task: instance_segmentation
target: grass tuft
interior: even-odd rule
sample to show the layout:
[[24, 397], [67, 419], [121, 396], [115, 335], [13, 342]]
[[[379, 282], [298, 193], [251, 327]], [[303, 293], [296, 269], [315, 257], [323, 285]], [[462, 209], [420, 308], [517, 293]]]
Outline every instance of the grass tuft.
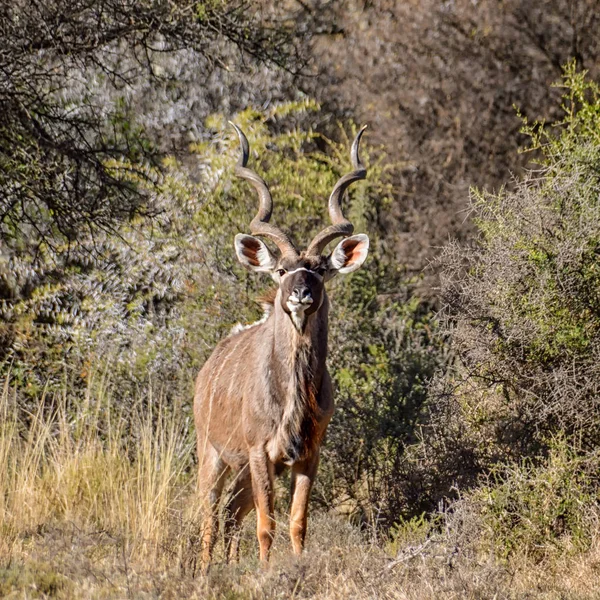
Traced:
[[582, 486], [587, 480], [578, 458], [559, 445], [546, 463], [522, 473], [509, 473], [496, 487], [494, 504], [485, 503], [485, 487], [477, 494], [464, 497], [435, 519], [418, 518], [399, 522], [388, 539], [374, 529], [361, 529], [339, 515], [314, 511], [310, 518], [306, 552], [300, 558], [292, 555], [287, 530], [286, 504], [280, 500], [272, 562], [264, 569], [258, 563], [253, 518], [246, 519], [242, 540], [242, 562], [228, 566], [217, 551], [215, 563], [207, 575], [198, 573], [199, 518], [195, 487], [193, 451], [184, 410], [171, 408], [157, 395], [145, 395], [126, 412], [115, 408], [119, 402], [105, 387], [91, 385], [84, 402], [72, 407], [66, 394], [40, 397], [35, 413], [18, 410], [8, 381], [0, 398], [0, 596], [12, 598], [134, 598], [255, 600], [316, 598], [328, 600], [386, 598], [412, 600], [498, 598], [533, 598], [575, 600], [596, 597], [600, 584], [600, 550], [597, 523], [590, 521], [586, 544], [574, 545], [573, 536], [554, 539], [555, 546], [573, 550], [546, 554], [543, 561], [533, 553], [499, 553], [490, 548], [489, 540], [508, 539], [505, 529], [513, 522], [512, 533], [531, 540], [530, 548], [539, 543], [538, 530], [529, 528], [534, 515], [543, 526], [543, 517], [534, 511], [560, 501], [576, 518], [588, 503]]

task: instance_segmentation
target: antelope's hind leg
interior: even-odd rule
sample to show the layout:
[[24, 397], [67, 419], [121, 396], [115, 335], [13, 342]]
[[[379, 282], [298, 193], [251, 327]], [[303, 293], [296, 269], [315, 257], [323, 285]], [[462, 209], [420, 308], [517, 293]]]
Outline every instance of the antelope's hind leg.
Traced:
[[212, 557], [212, 553], [218, 532], [218, 507], [227, 474], [229, 469], [213, 446], [208, 441], [202, 450], [198, 474], [198, 486], [204, 515], [202, 533], [202, 560], [204, 571], [208, 568]]
[[246, 516], [254, 507], [251, 476], [249, 466], [247, 465], [236, 475], [233, 487], [227, 501], [225, 509], [225, 521], [224, 526], [226, 559], [231, 560], [238, 561], [239, 557], [239, 546], [242, 521]]

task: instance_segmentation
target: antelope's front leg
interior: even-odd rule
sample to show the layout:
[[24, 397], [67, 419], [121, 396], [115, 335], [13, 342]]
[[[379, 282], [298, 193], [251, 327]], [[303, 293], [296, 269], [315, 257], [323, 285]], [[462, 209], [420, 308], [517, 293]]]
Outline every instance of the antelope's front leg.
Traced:
[[269, 459], [263, 447], [261, 447], [251, 450], [249, 460], [252, 482], [252, 487], [254, 502], [257, 513], [257, 534], [260, 551], [260, 560], [264, 562], [268, 561], [275, 528], [273, 484], [274, 474], [274, 465]]
[[319, 459], [319, 451], [317, 450], [312, 457], [304, 461], [296, 463], [292, 466], [291, 481], [290, 535], [294, 551], [297, 555], [302, 553], [307, 527], [308, 506], [310, 494], [317, 470]]

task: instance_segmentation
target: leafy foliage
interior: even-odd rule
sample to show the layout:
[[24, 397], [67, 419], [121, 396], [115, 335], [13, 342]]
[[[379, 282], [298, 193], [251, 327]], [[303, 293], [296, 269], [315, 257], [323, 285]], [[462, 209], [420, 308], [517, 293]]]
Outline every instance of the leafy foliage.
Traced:
[[[562, 79], [564, 119], [552, 126], [525, 123], [524, 130], [529, 135], [540, 166], [510, 191], [503, 189], [496, 194], [473, 191], [472, 210], [480, 235], [477, 245], [468, 248], [451, 245], [446, 248], [443, 263], [446, 269], [442, 292], [447, 305], [446, 320], [459, 363], [432, 396], [437, 412], [434, 420], [438, 430], [445, 430], [436, 443], [451, 443], [470, 455], [471, 485], [475, 482], [474, 473], [485, 471], [498, 462], [543, 456], [548, 450], [548, 439], [561, 435], [583, 454], [597, 446], [600, 434], [598, 414], [600, 347], [599, 274], [598, 263], [600, 220], [600, 137], [600, 94], [597, 86], [569, 63]], [[453, 463], [450, 472], [460, 473], [465, 466]]]
[[157, 183], [155, 169], [160, 169], [162, 155], [158, 139], [139, 112], [138, 91], [147, 89], [148, 82], [163, 94], [171, 87], [177, 70], [169, 59], [175, 56], [175, 62], [193, 53], [195, 68], [207, 77], [213, 69], [241, 63], [234, 53], [297, 70], [301, 65], [297, 50], [301, 35], [293, 33], [274, 13], [260, 15], [248, 10], [244, 2], [213, 1], [201, 2], [125, 2], [109, 0], [67, 2], [63, 0], [4, 3], [0, 9], [0, 37], [3, 41], [0, 56], [0, 239], [7, 254], [28, 252], [34, 262], [38, 252], [67, 243], [86, 241], [93, 246], [91, 237], [129, 221], [134, 215], [155, 214], [162, 208], [153, 204], [152, 184]]
[[[411, 294], [409, 286], [399, 281], [392, 298], [379, 295], [369, 298], [368, 291], [377, 289], [376, 276], [370, 271], [363, 274], [359, 282], [354, 281], [351, 291], [362, 298], [359, 313], [353, 305], [344, 311], [342, 323], [335, 328], [332, 352], [332, 363], [338, 387], [336, 415], [328, 430], [328, 442], [324, 449], [327, 473], [331, 478], [330, 488], [324, 496], [331, 505], [354, 511], [365, 521], [388, 526], [400, 517], [421, 514], [424, 504], [418, 489], [411, 478], [405, 450], [419, 439], [420, 429], [426, 420], [429, 379], [445, 362], [444, 343], [437, 334], [437, 325], [429, 307]], [[328, 477], [322, 467], [320, 479]]]
[[503, 559], [518, 553], [540, 560], [567, 549], [572, 553], [589, 548], [593, 540], [594, 522], [598, 515], [591, 507], [597, 506], [599, 490], [597, 477], [598, 467], [596, 454], [584, 457], [566, 444], [564, 440], [556, 439], [551, 442], [550, 455], [540, 464], [535, 464], [529, 459], [524, 459], [519, 465], [510, 465], [494, 470], [486, 483], [475, 491], [472, 499], [480, 512], [481, 524], [481, 542]]

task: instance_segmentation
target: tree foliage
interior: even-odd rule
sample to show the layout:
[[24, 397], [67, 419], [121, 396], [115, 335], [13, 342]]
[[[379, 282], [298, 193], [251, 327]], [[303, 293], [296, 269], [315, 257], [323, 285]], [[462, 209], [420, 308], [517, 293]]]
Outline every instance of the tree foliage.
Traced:
[[160, 89], [173, 77], [165, 58], [182, 53], [194, 53], [197, 69], [207, 77], [212, 70], [241, 62], [234, 54], [295, 69], [301, 68], [296, 41], [301, 39], [273, 15], [261, 14], [239, 2], [127, 2], [108, 0], [70, 2], [55, 0], [47, 1], [3, 3], [0, 12], [0, 210], [0, 237], [6, 252], [22, 251], [24, 242], [32, 247], [32, 255], [41, 244], [53, 245], [72, 242], [129, 220], [134, 214], [155, 214], [158, 208], [152, 204], [146, 185], [138, 186], [138, 180], [153, 184], [157, 177], [147, 169], [160, 167], [160, 153], [156, 137], [147, 132], [147, 125], [136, 113], [134, 89], [150, 78]]
[[444, 259], [446, 271], [442, 292], [448, 308], [447, 317], [452, 333], [453, 344], [461, 363], [456, 375], [448, 384], [456, 389], [450, 394], [461, 407], [460, 415], [480, 437], [487, 438], [487, 451], [480, 452], [480, 456], [500, 458], [534, 455], [545, 447], [550, 435], [563, 435], [581, 450], [596, 447], [600, 433], [598, 414], [600, 341], [599, 268], [600, 194], [600, 89], [571, 63], [566, 67], [562, 81], [564, 118], [552, 126], [525, 123], [523, 131], [532, 138], [530, 149], [539, 152], [539, 167], [515, 185], [514, 190], [494, 193], [472, 192], [472, 210], [480, 235], [474, 248], [448, 246]]
[[[573, 58], [596, 79], [600, 76], [600, 49], [597, 42], [600, 16], [596, 0], [545, 0], [533, 3], [526, 0], [492, 0], [440, 2], [436, 0], [397, 2], [347, 0], [330, 4], [330, 11], [320, 15], [333, 34], [315, 37], [314, 54], [319, 76], [306, 84], [325, 108], [349, 111], [359, 120], [371, 123], [375, 142], [383, 144], [391, 158], [404, 166], [396, 172], [396, 190], [385, 234], [412, 273], [421, 273], [450, 237], [467, 242], [474, 234], [464, 203], [471, 185], [497, 190], [525, 167], [530, 156], [517, 153], [525, 141], [513, 104], [532, 121], [558, 120], [560, 93], [549, 86], [561, 75], [561, 66]], [[428, 268], [420, 293], [435, 296], [435, 270]]]

